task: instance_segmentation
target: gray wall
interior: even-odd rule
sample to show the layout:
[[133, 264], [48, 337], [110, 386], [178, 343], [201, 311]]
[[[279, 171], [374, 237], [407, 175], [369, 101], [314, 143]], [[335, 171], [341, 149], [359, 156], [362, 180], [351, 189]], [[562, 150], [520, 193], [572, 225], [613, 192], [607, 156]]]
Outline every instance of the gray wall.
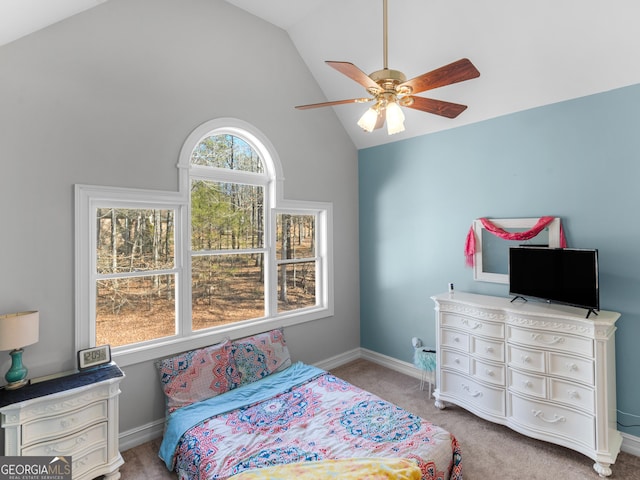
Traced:
[[[40, 342], [26, 349], [24, 358], [32, 377], [75, 369], [74, 322], [74, 288], [73, 185], [77, 183], [176, 191], [178, 183], [177, 160], [182, 143], [194, 128], [212, 118], [235, 117], [253, 124], [271, 140], [282, 162], [285, 177], [284, 194], [285, 199], [327, 201], [334, 204], [335, 256], [335, 317], [285, 329], [293, 359], [313, 363], [359, 347], [359, 330], [357, 152], [330, 108], [311, 112], [296, 111], [292, 106], [324, 98], [285, 32], [219, 0], [112, 0], [102, 5], [0, 48], [0, 251], [0, 313], [34, 309], [41, 311]], [[163, 417], [163, 401], [152, 362], [126, 367], [121, 399], [121, 431], [133, 430]], [[0, 370], [9, 369], [8, 353], [1, 353]]]

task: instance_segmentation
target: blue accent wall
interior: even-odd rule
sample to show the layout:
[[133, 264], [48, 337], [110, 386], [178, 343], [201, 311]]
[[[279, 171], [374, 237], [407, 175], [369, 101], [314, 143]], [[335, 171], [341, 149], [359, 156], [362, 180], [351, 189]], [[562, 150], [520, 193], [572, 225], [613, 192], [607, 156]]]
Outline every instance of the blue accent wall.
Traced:
[[481, 217], [499, 218], [561, 216], [569, 247], [599, 248], [601, 309], [621, 312], [616, 339], [617, 391], [619, 430], [640, 437], [640, 427], [623, 427], [640, 423], [640, 383], [638, 373], [640, 362], [640, 84], [616, 90], [512, 114], [466, 126], [359, 151], [361, 347], [412, 363], [411, 337], [418, 336], [428, 345], [435, 345], [435, 311], [429, 296], [446, 291], [448, 282], [454, 282], [456, 290], [508, 297], [508, 285], [473, 281], [473, 271], [465, 265], [463, 251], [466, 235], [474, 219]]

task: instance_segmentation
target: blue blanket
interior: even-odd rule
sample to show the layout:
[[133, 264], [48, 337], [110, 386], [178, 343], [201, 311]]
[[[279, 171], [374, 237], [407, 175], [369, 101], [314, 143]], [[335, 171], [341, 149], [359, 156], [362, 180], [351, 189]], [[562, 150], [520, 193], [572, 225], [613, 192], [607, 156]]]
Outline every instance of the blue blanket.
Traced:
[[254, 403], [266, 400], [276, 395], [308, 381], [326, 372], [318, 368], [298, 362], [282, 371], [275, 373], [256, 382], [244, 385], [223, 394], [182, 408], [172, 413], [168, 418], [166, 429], [159, 453], [160, 458], [164, 461], [169, 470], [173, 470], [174, 466], [175, 452], [182, 435], [194, 426], [207, 419]]

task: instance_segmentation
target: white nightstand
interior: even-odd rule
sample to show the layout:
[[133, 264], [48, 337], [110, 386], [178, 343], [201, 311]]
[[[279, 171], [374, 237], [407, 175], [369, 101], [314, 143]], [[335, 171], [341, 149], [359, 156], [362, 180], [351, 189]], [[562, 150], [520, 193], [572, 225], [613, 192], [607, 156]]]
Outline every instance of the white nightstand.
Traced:
[[5, 432], [5, 456], [72, 456], [72, 479], [77, 480], [88, 480], [104, 475], [106, 480], [116, 480], [120, 478], [119, 468], [124, 462], [118, 448], [118, 408], [119, 384], [125, 375], [114, 362], [88, 370], [30, 385], [14, 391], [0, 390], [0, 403], [1, 425]]

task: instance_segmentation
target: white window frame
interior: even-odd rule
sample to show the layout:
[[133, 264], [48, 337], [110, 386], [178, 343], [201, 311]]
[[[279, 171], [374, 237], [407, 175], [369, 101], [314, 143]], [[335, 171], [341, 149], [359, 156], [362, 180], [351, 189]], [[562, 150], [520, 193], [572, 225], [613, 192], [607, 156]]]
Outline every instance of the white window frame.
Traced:
[[[266, 137], [249, 123], [234, 118], [222, 118], [206, 122], [195, 129], [187, 138], [182, 148], [177, 166], [179, 170], [179, 193], [86, 185], [75, 185], [75, 233], [76, 251], [75, 300], [76, 350], [95, 346], [96, 264], [96, 247], [95, 216], [98, 208], [171, 209], [175, 211], [176, 299], [176, 335], [112, 349], [112, 358], [121, 366], [127, 366], [215, 343], [227, 337], [238, 338], [276, 328], [289, 326], [333, 316], [334, 312], [333, 289], [333, 209], [331, 203], [325, 202], [283, 200], [282, 195], [283, 176], [281, 165], [274, 148]], [[265, 190], [265, 271], [269, 273], [265, 281], [266, 301], [265, 317], [192, 332], [191, 315], [190, 183], [192, 171], [198, 178], [198, 172], [212, 167], [191, 166], [191, 154], [196, 145], [208, 136], [225, 133], [239, 137], [251, 145], [264, 161], [265, 173], [261, 174], [215, 168], [216, 180], [242, 183], [242, 177], [252, 184], [263, 183]], [[295, 215], [313, 215], [316, 219], [316, 262], [316, 306], [277, 313], [276, 215], [281, 213]]]

